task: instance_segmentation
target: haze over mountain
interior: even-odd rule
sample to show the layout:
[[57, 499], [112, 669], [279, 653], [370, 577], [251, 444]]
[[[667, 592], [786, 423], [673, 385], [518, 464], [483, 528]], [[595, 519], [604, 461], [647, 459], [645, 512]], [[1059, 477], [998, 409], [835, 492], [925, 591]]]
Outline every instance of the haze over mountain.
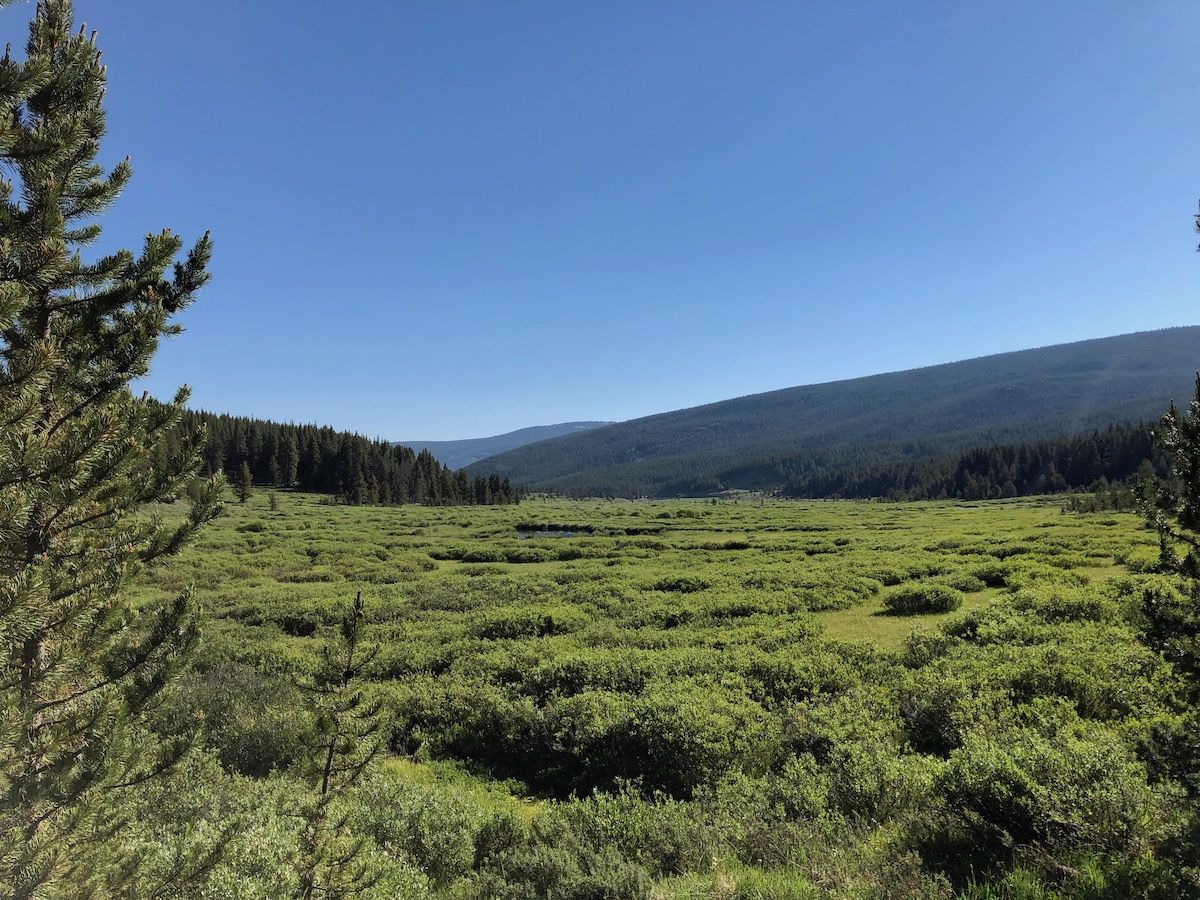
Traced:
[[548, 425], [527, 427], [499, 435], [477, 438], [446, 441], [396, 441], [398, 445], [410, 447], [417, 451], [427, 449], [440, 462], [454, 469], [462, 468], [487, 457], [502, 453], [536, 442], [597, 428], [611, 423], [599, 421], [578, 421]]
[[815, 469], [926, 456], [984, 444], [1073, 434], [1114, 423], [1156, 420], [1171, 401], [1187, 402], [1200, 360], [1200, 326], [1188, 326], [1018, 351], [898, 372], [772, 391], [646, 417], [532, 444], [484, 459], [468, 467], [472, 474], [498, 472], [532, 488], [582, 495], [630, 496], [688, 494], [733, 487], [775, 488], [790, 476]]

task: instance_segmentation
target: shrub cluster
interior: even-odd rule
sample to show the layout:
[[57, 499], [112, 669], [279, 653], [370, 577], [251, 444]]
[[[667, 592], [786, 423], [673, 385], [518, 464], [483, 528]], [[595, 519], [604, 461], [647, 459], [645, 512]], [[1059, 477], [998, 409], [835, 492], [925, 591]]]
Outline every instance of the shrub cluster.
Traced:
[[923, 582], [900, 586], [888, 591], [883, 598], [883, 603], [888, 612], [895, 615], [909, 615], [950, 612], [960, 608], [963, 599], [962, 592], [947, 584], [932, 582]]

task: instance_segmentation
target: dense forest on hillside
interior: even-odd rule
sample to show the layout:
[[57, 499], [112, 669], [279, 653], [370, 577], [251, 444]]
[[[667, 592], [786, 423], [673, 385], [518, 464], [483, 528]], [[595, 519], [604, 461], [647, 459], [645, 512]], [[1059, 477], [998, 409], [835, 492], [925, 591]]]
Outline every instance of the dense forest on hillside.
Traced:
[[892, 460], [943, 457], [983, 446], [1034, 441], [1106, 428], [1110, 423], [1151, 421], [1173, 402], [1189, 397], [1200, 351], [1200, 326], [1140, 333], [1017, 352], [906, 371], [769, 392], [637, 419], [530, 445], [480, 461], [467, 468], [472, 475], [497, 472], [531, 488], [578, 496], [670, 496], [693, 493], [696, 478], [720, 479], [728, 487], [778, 490], [799, 468], [772, 482], [757, 462], [795, 456], [798, 448], [816, 448], [817, 468], [871, 467]]
[[1025, 444], [999, 444], [932, 459], [907, 460], [863, 468], [826, 469], [790, 477], [779, 492], [784, 496], [814, 498], [884, 498], [896, 500], [964, 499], [979, 500], [1064, 492], [1077, 489], [1098, 490], [1115, 483], [1129, 483], [1141, 470], [1165, 478], [1169, 473], [1168, 453], [1156, 442], [1151, 426], [1115, 425], [1101, 431]]
[[[438, 462], [427, 450], [417, 453], [411, 449], [322, 426], [285, 424], [244, 417], [198, 412], [187, 412], [178, 439], [186, 432], [205, 426], [208, 435], [203, 452], [203, 475], [224, 471], [234, 476], [245, 462], [255, 484], [271, 485], [334, 495], [354, 504], [492, 505], [518, 502], [520, 492], [505, 478], [494, 475], [469, 476], [462, 470], [456, 472]], [[177, 453], [177, 446], [163, 446], [161, 454]]]
[[[1156, 476], [1164, 477], [1170, 468], [1166, 450], [1157, 444], [1151, 424], [1119, 424], [1081, 434], [1064, 435], [1037, 441], [992, 443], [939, 454], [928, 444], [892, 443], [846, 448], [820, 448], [746, 461], [715, 473], [681, 478], [663, 485], [662, 496], [704, 496], [730, 490], [772, 491], [786, 497], [817, 499], [874, 499], [907, 500], [948, 499], [980, 500], [1084, 490], [1101, 490], [1111, 485], [1130, 483], [1145, 463]], [[617, 493], [635, 489], [636, 482], [617, 482]], [[577, 496], [588, 496], [586, 486]]]

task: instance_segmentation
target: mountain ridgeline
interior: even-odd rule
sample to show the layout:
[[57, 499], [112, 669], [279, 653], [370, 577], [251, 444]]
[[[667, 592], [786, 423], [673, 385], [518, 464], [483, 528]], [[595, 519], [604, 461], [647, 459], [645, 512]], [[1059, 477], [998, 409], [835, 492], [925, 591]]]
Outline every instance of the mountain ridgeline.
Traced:
[[453, 469], [459, 469], [483, 459], [540, 441], [594, 429], [611, 423], [599, 421], [579, 421], [550, 425], [529, 427], [499, 435], [479, 438], [443, 441], [397, 441], [398, 445], [412, 448], [418, 451], [427, 450], [440, 462]]
[[[734, 489], [779, 490], [810, 496], [858, 496], [867, 489], [863, 473], [900, 470], [921, 460], [924, 472], [954, 464], [956, 455], [975, 448], [1023, 444], [1106, 429], [1113, 423], [1154, 422], [1172, 401], [1188, 398], [1200, 360], [1200, 326], [1188, 326], [1025, 350], [923, 368], [769, 392], [637, 419], [532, 444], [479, 461], [467, 469], [472, 475], [497, 473], [530, 488], [577, 496], [680, 496]], [[913, 485], [891, 485], [868, 495], [906, 494]], [[838, 488], [816, 490], [823, 479]]]

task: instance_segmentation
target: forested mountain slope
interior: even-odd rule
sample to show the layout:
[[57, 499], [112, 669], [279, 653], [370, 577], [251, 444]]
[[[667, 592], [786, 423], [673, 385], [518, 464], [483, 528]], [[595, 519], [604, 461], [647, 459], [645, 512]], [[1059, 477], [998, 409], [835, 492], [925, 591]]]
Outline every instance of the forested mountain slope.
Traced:
[[417, 451], [428, 450], [436, 459], [452, 469], [462, 468], [482, 459], [540, 441], [593, 429], [610, 423], [598, 421], [578, 421], [551, 425], [527, 427], [499, 435], [478, 438], [444, 441], [419, 441], [407, 440], [395, 442], [401, 446], [410, 447]]
[[762, 461], [811, 454], [814, 466], [844, 464], [848, 454], [864, 465], [900, 458], [919, 458], [981, 445], [1076, 433], [1118, 422], [1153, 421], [1171, 400], [1187, 400], [1200, 359], [1200, 327], [1189, 326], [1025, 350], [906, 371], [774, 391], [647, 417], [522, 447], [475, 463], [470, 472], [505, 474], [515, 483], [572, 494], [625, 495], [688, 493], [717, 486], [717, 473], [757, 468]]

